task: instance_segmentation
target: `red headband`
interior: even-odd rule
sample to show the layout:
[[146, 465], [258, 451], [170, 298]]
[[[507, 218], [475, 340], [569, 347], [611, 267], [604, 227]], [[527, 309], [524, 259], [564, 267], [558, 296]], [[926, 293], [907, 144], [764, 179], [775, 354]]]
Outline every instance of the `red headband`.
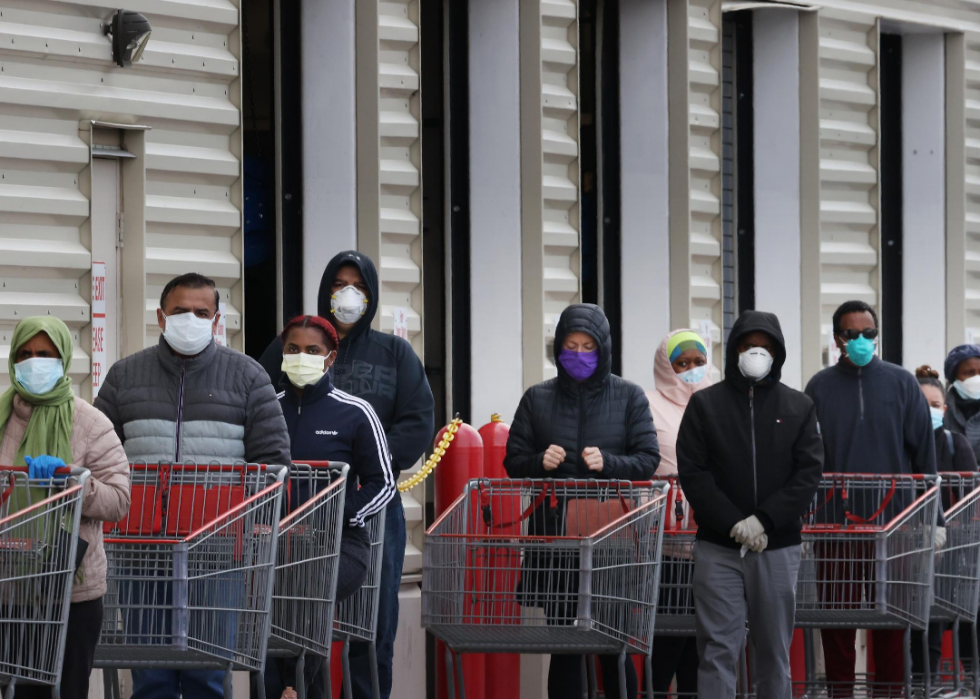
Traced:
[[339, 342], [335, 328], [329, 321], [319, 316], [306, 315], [302, 315], [294, 318], [286, 324], [281, 334], [281, 339], [284, 345], [288, 334], [292, 329], [299, 327], [315, 327], [323, 332], [331, 345], [327, 350], [332, 351], [337, 349]]

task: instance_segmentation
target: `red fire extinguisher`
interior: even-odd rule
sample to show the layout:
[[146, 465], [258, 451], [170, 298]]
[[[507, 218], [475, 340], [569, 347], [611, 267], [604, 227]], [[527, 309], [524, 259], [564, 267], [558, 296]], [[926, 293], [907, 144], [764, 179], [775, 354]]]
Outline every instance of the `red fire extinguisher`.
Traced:
[[[491, 591], [487, 596], [490, 601], [486, 612], [498, 616], [505, 623], [519, 623], [521, 611], [514, 594], [520, 573], [520, 553], [512, 549], [491, 549], [491, 557], [487, 566], [495, 571], [490, 578]], [[499, 697], [520, 697], [520, 654], [493, 653], [485, 655], [486, 696], [492, 699]], [[480, 428], [479, 433], [482, 438], [484, 447], [484, 458], [483, 473], [486, 478], [507, 478], [504, 462], [510, 426], [503, 422], [500, 415], [493, 414], [489, 423]], [[511, 512], [506, 518], [501, 517], [499, 521], [512, 521], [516, 519]], [[513, 509], [520, 511], [519, 495], [512, 505]], [[500, 532], [520, 534], [520, 524], [515, 524], [513, 532]]]
[[[470, 425], [462, 423], [442, 458], [435, 475], [435, 513], [438, 518], [463, 493], [468, 480], [484, 477], [484, 446], [480, 433]], [[463, 674], [467, 699], [484, 699], [485, 664], [483, 655], [470, 653], [463, 656]], [[448, 696], [446, 682], [446, 650], [442, 641], [437, 641], [435, 662], [436, 674], [436, 699], [456, 699]], [[436, 445], [440, 443], [448, 427], [442, 429], [436, 438]], [[475, 579], [467, 582], [467, 590], [474, 590]], [[473, 569], [472, 561], [467, 560], [468, 568]], [[460, 679], [456, 677], [457, 693]]]

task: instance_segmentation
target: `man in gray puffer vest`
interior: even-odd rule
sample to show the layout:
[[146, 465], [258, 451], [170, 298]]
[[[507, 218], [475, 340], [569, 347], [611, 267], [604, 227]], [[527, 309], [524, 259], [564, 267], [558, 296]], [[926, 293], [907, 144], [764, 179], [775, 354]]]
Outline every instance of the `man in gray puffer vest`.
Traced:
[[[131, 462], [242, 462], [288, 465], [290, 461], [289, 436], [281, 408], [266, 371], [250, 357], [215, 343], [213, 333], [217, 323], [219, 295], [212, 280], [192, 272], [173, 279], [164, 287], [156, 317], [163, 334], [158, 345], [144, 350], [113, 364], [94, 403], [112, 422]], [[222, 699], [227, 678], [225, 671], [187, 671], [156, 669], [133, 671], [135, 699]]]

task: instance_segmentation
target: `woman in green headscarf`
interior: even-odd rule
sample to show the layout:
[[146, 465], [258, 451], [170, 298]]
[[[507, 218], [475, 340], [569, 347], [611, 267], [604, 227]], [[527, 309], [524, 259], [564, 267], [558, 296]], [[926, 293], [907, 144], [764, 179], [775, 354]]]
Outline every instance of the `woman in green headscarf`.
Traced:
[[[8, 365], [11, 386], [0, 398], [0, 465], [28, 465], [31, 477], [50, 478], [59, 466], [76, 466], [90, 470], [83, 497], [80, 546], [88, 546], [74, 582], [70, 608], [60, 693], [62, 699], [87, 699], [90, 675], [103, 619], [102, 597], [106, 594], [106, 559], [102, 539], [102, 521], [119, 521], [128, 513], [130, 502], [130, 483], [127, 457], [110, 421], [97, 409], [74, 395], [69, 371], [74, 348], [70, 331], [60, 319], [42, 316], [24, 319], [15, 328], [11, 343]], [[51, 689], [32, 685], [16, 685], [15, 699], [47, 699]]]

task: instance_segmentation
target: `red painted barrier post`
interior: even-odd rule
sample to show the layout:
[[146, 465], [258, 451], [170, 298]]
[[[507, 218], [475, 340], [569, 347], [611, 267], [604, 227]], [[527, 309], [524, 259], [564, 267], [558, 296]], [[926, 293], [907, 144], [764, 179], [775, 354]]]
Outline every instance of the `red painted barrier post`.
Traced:
[[[470, 425], [463, 422], [435, 472], [435, 513], [438, 518], [463, 492], [466, 484], [471, 479], [483, 477], [484, 463], [484, 450], [481, 435]], [[485, 673], [485, 659], [483, 654], [471, 654], [463, 655], [463, 670], [467, 699], [484, 699]], [[456, 699], [448, 696], [446, 684], [445, 645], [437, 639], [435, 664], [436, 674], [436, 699]], [[434, 443], [440, 442], [447, 428], [442, 428]], [[472, 591], [478, 581], [475, 577], [467, 586]], [[464, 610], [465, 615], [472, 615], [473, 609]], [[472, 560], [467, 559], [467, 565], [472, 570]], [[457, 692], [460, 678], [456, 678]], [[474, 598], [480, 597], [475, 593]]]
[[[497, 549], [491, 555], [490, 566], [496, 569], [493, 575], [489, 576], [490, 586], [487, 596], [486, 613], [500, 615], [503, 619], [518, 622], [521, 612], [514, 593], [519, 578], [520, 564], [520, 554], [512, 549]], [[486, 695], [491, 699], [509, 697], [517, 699], [520, 695], [520, 654], [493, 653], [485, 655]], [[484, 478], [506, 478], [507, 474], [503, 464], [510, 427], [502, 421], [500, 415], [494, 414], [489, 422], [478, 430], [484, 444]], [[520, 523], [513, 525], [514, 531], [501, 533], [520, 533]], [[517, 512], [521, 509], [518, 501], [512, 509]]]

